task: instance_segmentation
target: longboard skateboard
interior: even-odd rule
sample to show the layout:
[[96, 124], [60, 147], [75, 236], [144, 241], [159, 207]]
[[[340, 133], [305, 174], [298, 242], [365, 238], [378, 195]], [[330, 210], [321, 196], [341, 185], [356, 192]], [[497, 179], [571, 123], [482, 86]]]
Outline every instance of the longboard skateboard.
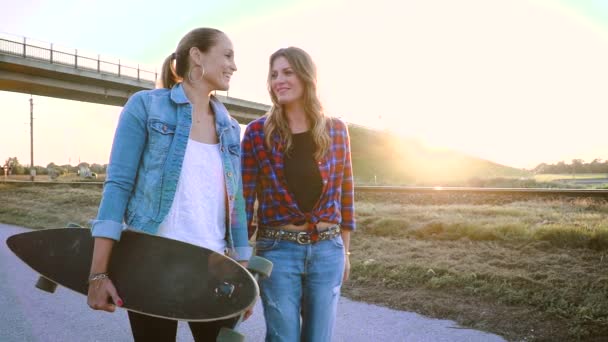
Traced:
[[[122, 233], [120, 242], [114, 244], [108, 272], [124, 303], [123, 308], [139, 313], [168, 319], [190, 321], [210, 321], [234, 318], [235, 326], [239, 324], [246, 309], [254, 304], [259, 294], [257, 279], [269, 275], [273, 265], [265, 259], [254, 257], [250, 260], [250, 272], [237, 262], [219, 253], [193, 245], [152, 235], [127, 230]], [[87, 296], [89, 275], [94, 241], [88, 228], [60, 228], [34, 231], [13, 235], [7, 239], [7, 245], [24, 262], [41, 275], [36, 286], [41, 289], [53, 293], [57, 284]], [[223, 329], [217, 341], [240, 341], [245, 337], [230, 329]]]

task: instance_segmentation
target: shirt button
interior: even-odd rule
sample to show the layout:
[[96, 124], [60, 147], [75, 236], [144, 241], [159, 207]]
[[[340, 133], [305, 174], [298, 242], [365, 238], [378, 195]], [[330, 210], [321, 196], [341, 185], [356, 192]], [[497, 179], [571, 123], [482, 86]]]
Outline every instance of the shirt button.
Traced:
[[228, 177], [232, 177], [232, 173], [230, 172], [228, 172], [227, 175]]
[[234, 200], [234, 196], [232, 195], [229, 196], [230, 201]]
[[164, 124], [162, 128], [163, 132], [166, 132], [167, 130], [167, 126], [165, 125]]
[[223, 146], [222, 146], [220, 150], [222, 151], [220, 152], [224, 152], [224, 150], [225, 150]]
[[329, 181], [325, 180], [324, 179], [323, 184], [327, 184], [327, 182]]

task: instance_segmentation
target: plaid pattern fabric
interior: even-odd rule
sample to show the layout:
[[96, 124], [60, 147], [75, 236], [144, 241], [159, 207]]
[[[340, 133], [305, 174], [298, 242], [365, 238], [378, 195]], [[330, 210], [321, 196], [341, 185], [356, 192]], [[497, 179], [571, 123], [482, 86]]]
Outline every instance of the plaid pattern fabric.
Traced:
[[333, 118], [328, 120], [329, 134], [332, 142], [329, 151], [318, 163], [319, 169], [323, 184], [322, 193], [320, 199], [314, 207], [311, 213], [305, 214], [298, 207], [293, 195], [288, 189], [284, 174], [284, 154], [283, 145], [279, 136], [274, 134], [271, 150], [265, 146], [264, 126], [265, 116], [250, 123], [247, 128], [242, 142], [241, 157], [244, 196], [246, 204], [246, 208], [249, 236], [254, 233], [252, 225], [254, 204], [257, 198], [258, 204], [257, 217], [259, 226], [266, 227], [283, 226], [289, 224], [317, 223], [321, 221], [340, 224], [343, 229], [355, 230], [354, 209], [354, 189], [349, 137], [347, 126], [340, 120]]

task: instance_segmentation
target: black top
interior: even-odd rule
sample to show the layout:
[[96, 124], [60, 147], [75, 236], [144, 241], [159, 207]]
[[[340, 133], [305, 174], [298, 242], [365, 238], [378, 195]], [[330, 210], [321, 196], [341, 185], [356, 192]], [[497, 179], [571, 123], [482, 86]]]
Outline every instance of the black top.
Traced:
[[285, 168], [285, 176], [288, 188], [294, 196], [300, 210], [305, 213], [310, 213], [319, 199], [322, 191], [322, 181], [318, 166], [313, 156], [316, 149], [311, 133], [308, 131], [292, 135], [292, 147], [289, 154], [285, 156], [284, 162]]

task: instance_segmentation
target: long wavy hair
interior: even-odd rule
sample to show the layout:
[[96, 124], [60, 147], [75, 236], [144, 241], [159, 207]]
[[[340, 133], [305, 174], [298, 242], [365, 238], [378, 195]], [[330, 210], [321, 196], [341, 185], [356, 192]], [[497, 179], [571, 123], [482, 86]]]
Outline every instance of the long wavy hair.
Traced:
[[272, 65], [277, 58], [282, 57], [286, 59], [298, 78], [303, 84], [303, 96], [304, 110], [311, 127], [311, 134], [316, 147], [314, 158], [318, 160], [322, 158], [328, 151], [331, 143], [327, 126], [328, 119], [325, 115], [317, 94], [317, 80], [316, 67], [308, 53], [301, 49], [296, 47], [281, 48], [275, 52], [270, 56], [268, 77], [267, 84], [269, 93], [273, 104], [270, 110], [267, 114], [267, 118], [264, 125], [265, 141], [268, 148], [271, 148], [273, 134], [277, 133], [284, 144], [285, 151], [288, 155], [292, 147], [292, 135], [286, 115], [282, 106], [273, 92], [271, 87], [272, 71]]
[[218, 36], [224, 33], [222, 31], [212, 28], [196, 28], [185, 35], [180, 41], [175, 51], [165, 58], [162, 68], [159, 87], [164, 88], [172, 88], [175, 84], [180, 82], [187, 76], [189, 69], [189, 52], [192, 47], [196, 47], [203, 53], [207, 51], [216, 44]]

